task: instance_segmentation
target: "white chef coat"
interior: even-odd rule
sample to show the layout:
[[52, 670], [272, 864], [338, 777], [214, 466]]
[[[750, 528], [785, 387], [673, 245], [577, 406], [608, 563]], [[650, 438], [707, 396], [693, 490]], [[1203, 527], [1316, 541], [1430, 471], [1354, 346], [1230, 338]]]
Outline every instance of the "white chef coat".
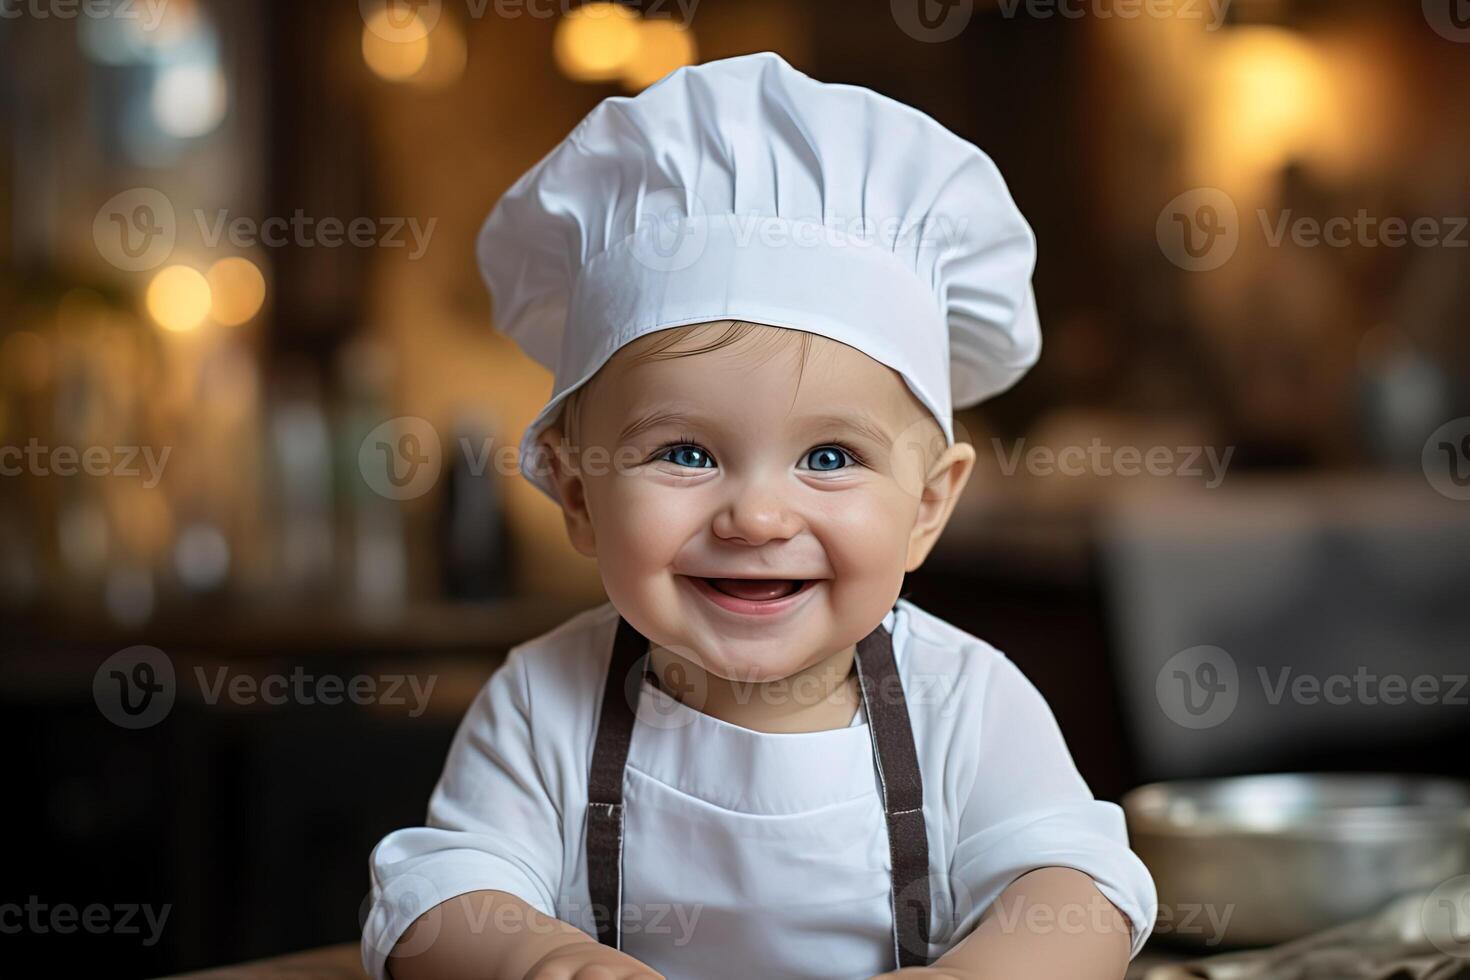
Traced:
[[[808, 733], [759, 733], [713, 718], [670, 697], [644, 679], [626, 768], [622, 916], [623, 950], [673, 980], [746, 980], [750, 978], [868, 978], [894, 967], [887, 832], [868, 727], [861, 710], [847, 728]], [[1152, 928], [1157, 902], [1150, 874], [1128, 846], [1121, 808], [1093, 798], [1071, 759], [1055, 721], [1040, 694], [1010, 661], [986, 643], [900, 598], [885, 619], [905, 694], [923, 780], [932, 900], [930, 962], [963, 939], [1008, 884], [1031, 869], [1060, 865], [1084, 871], [1132, 923], [1135, 956]], [[619, 615], [609, 602], [513, 649], [477, 697], [456, 734], [424, 827], [396, 830], [381, 841], [369, 858], [374, 900], [362, 936], [364, 964], [373, 978], [384, 978], [386, 956], [413, 919], [440, 902], [474, 890], [503, 890], [596, 936], [587, 883], [585, 841], [588, 776], [601, 697]]]

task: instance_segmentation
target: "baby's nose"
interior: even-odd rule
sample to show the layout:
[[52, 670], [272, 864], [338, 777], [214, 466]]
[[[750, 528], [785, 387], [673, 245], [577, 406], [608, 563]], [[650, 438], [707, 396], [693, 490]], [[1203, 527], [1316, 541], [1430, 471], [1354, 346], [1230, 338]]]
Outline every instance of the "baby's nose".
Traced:
[[804, 526], [804, 521], [791, 505], [788, 496], [768, 480], [748, 480], [741, 483], [715, 515], [712, 531], [721, 539], [753, 546], [794, 537]]

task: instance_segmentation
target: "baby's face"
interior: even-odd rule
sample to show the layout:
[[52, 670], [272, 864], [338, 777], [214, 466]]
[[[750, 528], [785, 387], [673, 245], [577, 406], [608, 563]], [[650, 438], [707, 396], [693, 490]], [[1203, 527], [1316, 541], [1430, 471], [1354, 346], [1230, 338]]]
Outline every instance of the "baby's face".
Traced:
[[[899, 595], [904, 573], [917, 566], [942, 528], [974, 457], [968, 445], [946, 448], [941, 430], [896, 372], [852, 348], [814, 335], [804, 370], [796, 334], [761, 326], [750, 336], [721, 349], [672, 358], [638, 360], [625, 348], [592, 380], [580, 405], [580, 473], [557, 476], [572, 540], [582, 552], [596, 557], [607, 594], [625, 618], [646, 637], [728, 680], [766, 682], [790, 676], [859, 640], [878, 624]], [[675, 349], [696, 349], [722, 332], [704, 325], [679, 342]], [[589, 448], [597, 446], [603, 465], [593, 465]]]

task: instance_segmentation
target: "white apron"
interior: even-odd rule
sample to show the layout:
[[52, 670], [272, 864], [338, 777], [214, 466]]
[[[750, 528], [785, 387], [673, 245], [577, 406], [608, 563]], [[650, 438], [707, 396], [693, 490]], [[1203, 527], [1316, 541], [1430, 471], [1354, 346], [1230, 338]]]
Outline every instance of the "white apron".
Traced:
[[[585, 842], [589, 909], [598, 938], [673, 977], [866, 977], [900, 967], [928, 965], [930, 902], [922, 782], [903, 691], [894, 661], [891, 636], [881, 624], [857, 645], [855, 663], [867, 725], [789, 739], [742, 740], [739, 727], [725, 725], [715, 745], [701, 744], [698, 767], [679, 767], [685, 740], [710, 738], [674, 710], [675, 701], [658, 692], [645, 704], [648, 642], [620, 617], [606, 680], [590, 773]], [[744, 800], [767, 798], [769, 805], [737, 816], [689, 786], [666, 784], [648, 772], [680, 772], [683, 768], [718, 774], [740, 788]], [[747, 950], [751, 955], [711, 959], [709, 949]], [[749, 792], [768, 779], [779, 793]], [[813, 945], [812, 935], [848, 940]], [[888, 933], [892, 941], [851, 942]], [[624, 849], [638, 857], [623, 869]], [[630, 692], [641, 701], [636, 717]]]
[[[589, 802], [617, 803], [593, 794], [591, 782], [608, 675], [625, 677], [637, 710], [624, 765], [601, 770], [621, 774], [623, 843], [617, 919], [621, 948], [673, 980], [864, 979], [893, 969], [904, 943], [894, 935], [893, 880], [908, 880], [892, 854], [869, 712], [900, 700], [864, 672], [866, 706], [848, 728], [806, 733], [760, 733], [721, 721], [663, 693], [638, 670], [611, 668], [620, 619], [610, 602], [513, 649], [474, 701], [453, 741], [424, 825], [392, 831], [369, 859], [373, 892], [363, 922], [363, 962], [370, 976], [383, 980], [387, 957], [416, 918], [458, 894], [498, 889], [599, 938], [588, 872]], [[881, 625], [891, 641], [922, 776], [923, 819], [892, 839], [928, 838], [927, 880], [899, 887], [901, 911], [930, 900], [927, 960], [932, 963], [970, 931], [1011, 881], [1038, 867], [1063, 866], [1083, 870], [1133, 923], [1135, 954], [1154, 920], [1156, 898], [1146, 869], [1129, 848], [1121, 809], [1094, 799], [1079, 775], [1046, 702], [1020, 671], [993, 647], [900, 598]], [[890, 784], [889, 803], [905, 790]]]

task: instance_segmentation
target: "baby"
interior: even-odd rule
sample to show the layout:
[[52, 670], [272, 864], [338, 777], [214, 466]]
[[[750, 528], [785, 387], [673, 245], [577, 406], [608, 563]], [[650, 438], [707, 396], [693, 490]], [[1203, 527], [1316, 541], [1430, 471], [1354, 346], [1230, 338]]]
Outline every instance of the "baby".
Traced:
[[1153, 926], [1154, 886], [1128, 845], [1120, 810], [1091, 797], [1040, 694], [996, 649], [900, 598], [904, 576], [928, 556], [974, 466], [973, 447], [954, 440], [950, 409], [1008, 388], [1036, 358], [1040, 343], [1029, 280], [1035, 243], [988, 158], [920, 113], [861, 88], [817, 83], [768, 52], [677, 71], [637, 97], [608, 99], [504, 196], [481, 232], [480, 257], [502, 328], [556, 373], [553, 396], [522, 442], [525, 474], [561, 506], [572, 545], [596, 561], [609, 601], [512, 650], [460, 725], [424, 826], [390, 833], [372, 853], [373, 905], [363, 931], [364, 963], [374, 978], [871, 978], [875, 976], [1118, 980]]

